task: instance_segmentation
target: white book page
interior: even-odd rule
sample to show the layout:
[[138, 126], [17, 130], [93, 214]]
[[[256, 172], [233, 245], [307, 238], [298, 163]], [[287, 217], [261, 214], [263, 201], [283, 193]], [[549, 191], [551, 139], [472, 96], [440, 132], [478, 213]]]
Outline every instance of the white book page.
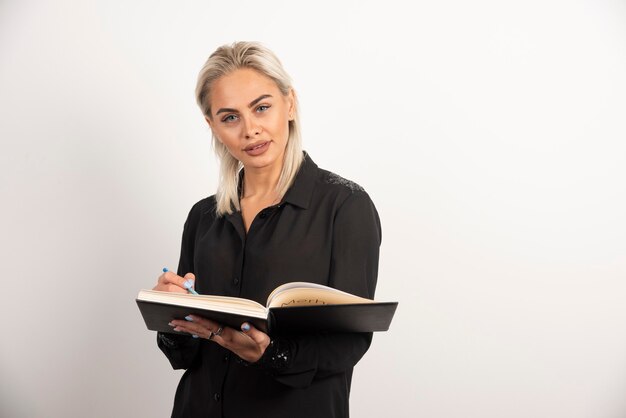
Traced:
[[267, 304], [268, 308], [273, 307], [303, 306], [312, 305], [337, 304], [358, 303], [373, 303], [373, 300], [360, 297], [326, 286], [318, 284], [306, 282], [291, 282], [278, 287], [269, 295]]
[[152, 290], [141, 290], [138, 295], [137, 299], [145, 301], [169, 304], [193, 308], [215, 310], [228, 313], [246, 315], [263, 319], [267, 319], [267, 309], [260, 304], [254, 301], [246, 299], [225, 296], [203, 295], [197, 295], [158, 291]]

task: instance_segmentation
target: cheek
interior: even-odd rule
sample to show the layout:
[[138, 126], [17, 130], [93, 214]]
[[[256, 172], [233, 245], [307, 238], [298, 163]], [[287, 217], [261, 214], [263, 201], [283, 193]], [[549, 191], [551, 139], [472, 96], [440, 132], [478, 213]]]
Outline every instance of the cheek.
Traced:
[[284, 117], [282, 115], [278, 116], [277, 116], [273, 122], [273, 126], [275, 127], [275, 131], [281, 133], [285, 138], [285, 140], [288, 136], [289, 130], [289, 122], [288, 118]]
[[218, 142], [229, 148], [235, 143], [235, 138], [236, 136], [234, 131], [231, 129], [229, 130], [213, 130], [213, 135]]
[[238, 147], [233, 144], [226, 142], [221, 142], [222, 145], [225, 149], [228, 154], [234, 158], [240, 161], [242, 157], [241, 152], [242, 151]]

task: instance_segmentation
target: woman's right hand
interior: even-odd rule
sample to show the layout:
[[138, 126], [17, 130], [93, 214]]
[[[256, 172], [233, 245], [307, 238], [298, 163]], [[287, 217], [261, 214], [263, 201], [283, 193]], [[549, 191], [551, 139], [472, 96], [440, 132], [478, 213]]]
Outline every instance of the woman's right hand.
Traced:
[[[195, 275], [192, 273], [188, 273], [183, 277], [177, 275], [170, 271], [168, 271], [159, 276], [156, 286], [152, 290], [181, 293], [188, 293], [187, 288], [189, 287], [193, 287], [195, 280]], [[185, 287], [185, 282], [190, 283]]]

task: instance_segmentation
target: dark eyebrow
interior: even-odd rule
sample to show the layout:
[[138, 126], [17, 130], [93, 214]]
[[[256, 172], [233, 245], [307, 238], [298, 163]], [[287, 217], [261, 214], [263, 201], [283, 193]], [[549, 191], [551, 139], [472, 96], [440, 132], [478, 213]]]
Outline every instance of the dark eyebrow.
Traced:
[[266, 98], [268, 98], [273, 97], [269, 94], [265, 94], [258, 97], [258, 98], [249, 103], [248, 107], [250, 108], [252, 107], [262, 100]]
[[[269, 94], [264, 94], [255, 99], [247, 105], [250, 109], [252, 107], [262, 100], [268, 98], [273, 97]], [[220, 108], [215, 114], [216, 116], [220, 114], [221, 113], [225, 113], [232, 112], [236, 113], [237, 111], [236, 109], [228, 108]]]
[[220, 114], [221, 113], [238, 112], [234, 109], [228, 108], [220, 108], [215, 114], [216, 116]]

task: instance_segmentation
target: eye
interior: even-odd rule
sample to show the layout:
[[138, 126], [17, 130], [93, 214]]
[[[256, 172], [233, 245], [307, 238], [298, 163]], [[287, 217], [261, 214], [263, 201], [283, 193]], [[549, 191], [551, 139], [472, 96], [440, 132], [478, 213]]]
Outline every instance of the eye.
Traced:
[[229, 123], [229, 122], [233, 122], [237, 120], [237, 116], [232, 114], [225, 116], [222, 120], [222, 122]]
[[256, 108], [257, 113], [258, 112], [264, 112], [268, 110], [271, 106], [269, 105], [261, 105]]

